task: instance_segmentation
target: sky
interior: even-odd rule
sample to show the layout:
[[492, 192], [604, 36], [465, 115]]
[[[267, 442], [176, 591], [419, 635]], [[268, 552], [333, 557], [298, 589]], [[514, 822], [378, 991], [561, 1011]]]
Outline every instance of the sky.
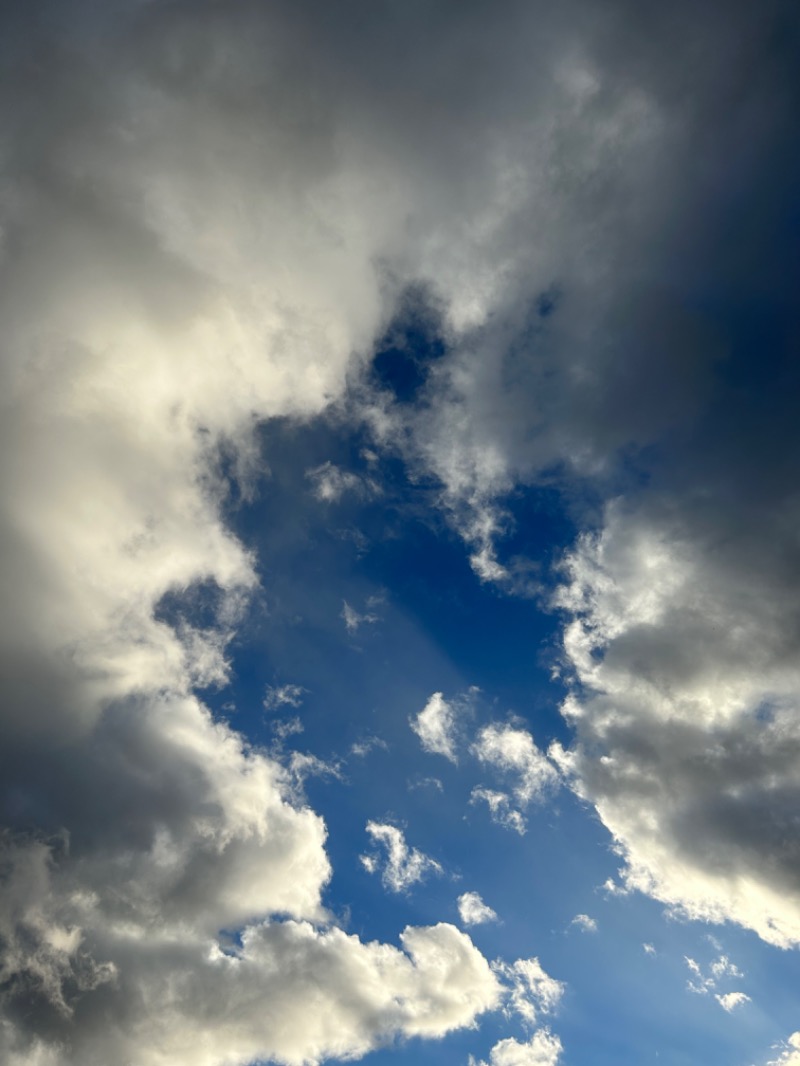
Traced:
[[800, 15], [794, 2], [603, 0], [110, 0], [0, 2], [0, 665], [0, 1061], [11, 1066], [300, 1066], [357, 1059], [377, 1066], [800, 1066], [800, 493], [797, 489], [800, 309]]

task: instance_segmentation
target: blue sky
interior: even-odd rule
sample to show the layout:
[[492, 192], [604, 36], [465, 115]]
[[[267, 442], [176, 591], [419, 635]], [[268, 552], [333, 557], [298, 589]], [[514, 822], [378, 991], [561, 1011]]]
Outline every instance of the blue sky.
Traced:
[[800, 942], [800, 573], [797, 404], [800, 22], [791, 3], [540, 3], [193, 0], [78, 0], [73, 5], [0, 3], [0, 319], [3, 323], [0, 401], [0, 692], [0, 1059], [9, 1066], [301, 1066], [340, 1061], [488, 1066], [799, 1066], [798, 949]]

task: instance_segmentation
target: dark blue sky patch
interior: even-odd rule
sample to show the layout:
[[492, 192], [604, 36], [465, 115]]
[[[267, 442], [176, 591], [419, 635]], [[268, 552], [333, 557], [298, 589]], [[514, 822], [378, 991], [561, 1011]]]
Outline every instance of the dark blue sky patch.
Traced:
[[435, 299], [428, 289], [420, 285], [409, 288], [400, 302], [399, 310], [383, 336], [377, 343], [371, 370], [374, 383], [392, 394], [397, 402], [406, 403], [413, 401], [426, 381], [430, 364], [444, 356], [446, 348], [443, 336], [442, 312], [436, 305]]

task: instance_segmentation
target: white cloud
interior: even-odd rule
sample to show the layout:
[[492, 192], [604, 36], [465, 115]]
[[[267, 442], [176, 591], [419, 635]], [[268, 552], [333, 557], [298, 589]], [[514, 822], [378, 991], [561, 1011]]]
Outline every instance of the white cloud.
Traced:
[[[494, 1045], [490, 1052], [489, 1066], [557, 1066], [563, 1049], [560, 1039], [545, 1028], [537, 1031], [528, 1042], [522, 1043], [513, 1038], [506, 1038]], [[486, 1062], [477, 1062], [471, 1055], [470, 1066], [487, 1066]]]
[[457, 901], [459, 915], [463, 925], [472, 925], [496, 921], [498, 917], [495, 911], [484, 902], [479, 893], [472, 891], [461, 894]]
[[519, 1015], [528, 1026], [536, 1025], [541, 1014], [551, 1013], [557, 1008], [564, 991], [565, 984], [547, 975], [537, 958], [517, 959], [514, 963], [508, 964], [500, 961], [493, 963], [494, 972], [510, 985], [506, 1008], [508, 1012]]
[[382, 738], [375, 736], [369, 736], [353, 743], [350, 750], [350, 754], [357, 758], [365, 758], [368, 754], [374, 750], [388, 750], [388, 744]]
[[[741, 979], [745, 977], [743, 973], [726, 955], [722, 954], [708, 966], [708, 972], [704, 973], [702, 967], [692, 958], [685, 955], [685, 961], [692, 975], [687, 985], [689, 991], [699, 994], [706, 994], [716, 988], [719, 981], [724, 978]], [[716, 994], [715, 998], [728, 1010], [733, 1008], [724, 1005], [729, 1002], [733, 1006], [742, 1001], [739, 993], [732, 993], [722, 997]]]
[[492, 820], [503, 827], [524, 835], [526, 831], [526, 821], [522, 813], [512, 805], [511, 800], [508, 794], [476, 785], [471, 791], [470, 798], [470, 804], [482, 802], [487, 803]]
[[457, 763], [456, 746], [456, 708], [454, 704], [445, 700], [441, 692], [436, 692], [430, 698], [423, 709], [414, 717], [410, 719], [411, 728], [417, 735], [424, 750], [431, 753], [441, 754], [453, 762]]
[[752, 998], [740, 991], [735, 991], [723, 994], [715, 994], [715, 999], [723, 1008], [726, 1012], [730, 1013], [745, 1003], [750, 1002]]
[[268, 686], [265, 692], [263, 704], [265, 709], [269, 711], [286, 706], [297, 709], [302, 703], [306, 690], [301, 686], [294, 684], [286, 684], [281, 686]]
[[517, 726], [492, 723], [482, 728], [471, 750], [481, 762], [514, 779], [513, 794], [518, 804], [523, 807], [542, 798], [546, 792], [558, 783], [558, 774], [555, 768], [538, 748], [529, 732]]
[[592, 933], [596, 932], [598, 928], [597, 921], [593, 918], [585, 914], [577, 914], [569, 924], [583, 932]]
[[778, 1058], [770, 1061], [766, 1066], [800, 1066], [800, 1030], [789, 1036]]
[[383, 864], [376, 854], [361, 856], [362, 865], [372, 874], [380, 871], [383, 884], [393, 892], [405, 892], [412, 886], [432, 874], [438, 875], [444, 873], [441, 865], [436, 861], [415, 848], [409, 847], [401, 830], [392, 825], [369, 821], [366, 826], [367, 832], [376, 844], [382, 845], [385, 850]]

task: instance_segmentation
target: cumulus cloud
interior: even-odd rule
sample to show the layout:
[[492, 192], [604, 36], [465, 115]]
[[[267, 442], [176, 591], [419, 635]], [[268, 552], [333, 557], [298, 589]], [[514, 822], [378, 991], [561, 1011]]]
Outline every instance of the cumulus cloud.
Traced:
[[417, 735], [424, 750], [431, 753], [441, 754], [453, 762], [457, 762], [456, 747], [456, 738], [457, 720], [456, 707], [452, 702], [445, 700], [441, 692], [436, 692], [430, 698], [423, 709], [414, 717], [410, 719], [411, 728]]
[[769, 1061], [766, 1066], [800, 1066], [800, 1030], [789, 1036], [778, 1058]]
[[498, 917], [495, 911], [483, 901], [479, 893], [472, 891], [461, 894], [457, 900], [458, 912], [463, 925], [472, 925], [497, 921]]
[[723, 1008], [726, 1012], [730, 1013], [744, 1004], [751, 1001], [751, 997], [740, 991], [735, 991], [723, 994], [715, 994], [715, 999]]
[[[141, 1066], [214, 1066], [270, 1057], [288, 1064], [359, 1055], [394, 1036], [438, 1036], [497, 1003], [497, 981], [467, 937], [448, 925], [406, 931], [402, 951], [324, 928], [323, 892], [330, 876], [322, 819], [294, 798], [288, 772], [208, 711], [197, 690], [227, 680], [226, 651], [260, 568], [226, 523], [229, 506], [255, 492], [260, 464], [256, 427], [267, 418], [311, 419], [344, 395], [411, 282], [434, 289], [449, 349], [413, 413], [362, 390], [357, 403], [381, 447], [390, 439], [438, 481], [442, 505], [467, 542], [478, 575], [503, 582], [514, 568], [497, 558], [496, 538], [512, 526], [498, 495], [554, 465], [595, 473], [618, 448], [652, 438], [702, 395], [715, 347], [665, 279], [665, 265], [704, 206], [692, 211], [696, 151], [712, 197], [726, 135], [754, 152], [782, 114], [779, 90], [758, 78], [752, 108], [729, 108], [728, 57], [741, 46], [754, 73], [763, 36], [747, 3], [692, 14], [703, 63], [674, 62], [685, 36], [685, 8], [659, 5], [649, 26], [585, 16], [585, 6], [512, 3], [504, 20], [439, 0], [421, 24], [414, 8], [354, 4], [341, 19], [325, 18], [325, 4], [95, 3], [75, 3], [66, 19], [55, 3], [8, 18], [0, 66], [2, 93], [0, 527], [3, 542], [0, 653], [2, 670], [3, 970], [1, 1049], [5, 1062], [91, 1066], [126, 1060]], [[792, 823], [797, 779], [794, 709], [791, 500], [774, 528], [780, 547], [755, 576], [736, 567], [751, 539], [717, 553], [719, 537], [654, 534], [647, 515], [633, 515], [578, 547], [565, 606], [577, 614], [568, 652], [588, 691], [578, 746], [561, 760], [628, 856], [627, 881], [701, 917], [737, 919], [778, 944], [800, 940]], [[541, 793], [547, 764], [497, 743], [525, 803]], [[401, 880], [424, 861], [383, 833]], [[214, 624], [193, 625], [190, 598], [199, 591], [213, 601]], [[642, 570], [635, 544], [655, 538], [661, 549]], [[372, 620], [365, 614], [344, 606], [348, 630]], [[657, 263], [644, 253], [678, 233]], [[223, 943], [219, 930], [241, 930], [240, 943]]]
[[[800, 941], [800, 899], [795, 852], [790, 842], [798, 780], [800, 743], [796, 711], [800, 685], [794, 646], [793, 576], [777, 539], [770, 554], [759, 553], [748, 526], [728, 526], [728, 516], [711, 500], [705, 514], [691, 515], [682, 504], [655, 500], [633, 511], [620, 505], [610, 508], [602, 532], [583, 538], [566, 563], [569, 579], [558, 600], [573, 616], [565, 629], [564, 650], [583, 689], [565, 702], [564, 711], [580, 740], [570, 752], [553, 751], [581, 794], [592, 801], [627, 859], [622, 878], [627, 886], [648, 892], [688, 916], [719, 922], [730, 919], [755, 930], [767, 941], [784, 946]], [[737, 530], [721, 545], [722, 529]]]
[[557, 1066], [563, 1049], [560, 1039], [545, 1028], [536, 1032], [527, 1043], [522, 1043], [514, 1038], [503, 1039], [493, 1046], [490, 1052], [489, 1063], [479, 1062], [470, 1056], [470, 1066]]
[[[446, 927], [406, 932], [406, 953], [323, 930], [322, 894], [330, 875], [322, 819], [294, 798], [289, 772], [210, 714], [195, 690], [227, 679], [226, 649], [257, 580], [256, 561], [225, 523], [229, 506], [255, 491], [260, 461], [255, 429], [266, 418], [311, 419], [342, 394], [408, 281], [436, 277], [454, 323], [479, 320], [492, 301], [478, 292], [499, 261], [493, 242], [463, 231], [464, 216], [505, 217], [503, 189], [489, 151], [490, 118], [474, 155], [481, 167], [451, 207], [456, 139], [432, 156], [437, 129], [408, 119], [391, 91], [378, 103], [367, 58], [380, 54], [384, 22], [352, 13], [366, 36], [356, 46], [338, 21], [324, 43], [293, 5], [122, 3], [99, 13], [89, 4], [74, 4], [68, 20], [46, 3], [36, 18], [10, 17], [2, 70], [3, 176], [0, 208], [3, 323], [0, 527], [4, 545], [0, 656], [4, 678], [0, 779], [3, 783], [3, 1024], [0, 1047], [4, 1061], [95, 1064], [126, 1060], [139, 1066], [247, 1062], [261, 1056], [291, 1063], [360, 1053], [394, 1035], [439, 1035], [493, 1005], [496, 980], [464, 935]], [[313, 982], [320, 1008], [308, 1025], [296, 1023], [311, 972], [331, 979]], [[203, 628], [192, 623], [191, 597], [203, 593], [215, 619]], [[418, 56], [418, 25], [392, 35], [392, 47]], [[220, 942], [221, 929], [242, 930], [240, 946]], [[439, 77], [435, 48], [423, 62]]]
[[380, 872], [382, 883], [393, 892], [405, 892], [412, 886], [432, 874], [443, 874], [443, 869], [439, 863], [416, 848], [409, 847], [401, 830], [393, 825], [369, 821], [365, 829], [375, 843], [383, 847], [385, 853], [382, 860], [378, 854], [368, 854], [361, 857], [362, 866], [370, 873]]

